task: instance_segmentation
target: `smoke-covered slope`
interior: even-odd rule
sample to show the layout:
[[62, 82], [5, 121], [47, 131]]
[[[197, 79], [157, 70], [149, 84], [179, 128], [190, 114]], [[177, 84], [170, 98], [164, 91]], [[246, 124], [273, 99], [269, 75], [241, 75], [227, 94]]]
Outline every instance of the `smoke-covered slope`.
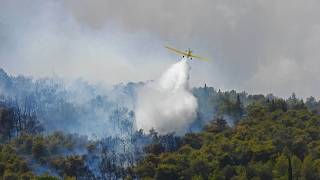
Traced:
[[217, 92], [213, 87], [204, 87], [194, 88], [189, 90], [188, 84], [189, 72], [190, 68], [186, 60], [182, 60], [173, 65], [156, 80], [145, 83], [134, 83], [120, 84], [106, 88], [98, 85], [94, 85], [82, 80], [66, 83], [61, 79], [57, 78], [35, 79], [23, 76], [10, 76], [2, 70], [0, 72], [0, 91], [1, 103], [18, 109], [24, 111], [36, 114], [37, 118], [44, 126], [45, 132], [62, 131], [69, 133], [76, 133], [87, 136], [100, 138], [108, 136], [126, 136], [128, 132], [143, 129], [147, 132], [152, 128], [154, 128], [161, 133], [176, 132], [180, 134], [191, 131], [198, 131], [209, 121], [215, 116], [223, 116], [227, 118], [231, 124], [242, 113], [232, 114], [234, 108], [242, 108], [236, 107], [237, 95], [241, 102], [248, 104], [253, 99], [260, 96], [249, 96], [245, 93], [238, 94], [234, 91], [226, 92]]
[[34, 79], [21, 76], [13, 77], [1, 70], [0, 73], [0, 87], [1, 103], [25, 111], [36, 114], [37, 118], [44, 126], [47, 132], [57, 131], [56, 130], [85, 135], [92, 137], [104, 137], [122, 133], [120, 129], [123, 129], [122, 125], [132, 126], [128, 128], [133, 130], [134, 116], [133, 111], [136, 91], [143, 83], [136, 83], [120, 84], [114, 87], [108, 88], [104, 88], [100, 86], [90, 84], [82, 80], [78, 80], [70, 83], [66, 83], [62, 80], [57, 78], [39, 79]]

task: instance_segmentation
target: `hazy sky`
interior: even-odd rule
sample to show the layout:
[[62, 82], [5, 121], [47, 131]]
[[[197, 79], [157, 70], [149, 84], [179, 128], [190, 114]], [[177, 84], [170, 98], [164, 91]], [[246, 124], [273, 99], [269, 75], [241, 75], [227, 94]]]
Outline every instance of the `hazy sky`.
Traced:
[[0, 0], [0, 66], [12, 74], [24, 74], [39, 77], [56, 75], [68, 78], [82, 77], [87, 80], [109, 84], [131, 81], [142, 81], [156, 78], [168, 67], [179, 58], [165, 50], [162, 45], [170, 45], [183, 49], [190, 48], [200, 55], [210, 58], [210, 63], [191, 61], [191, 85], [196, 86], [206, 83], [217, 88], [243, 90], [252, 93], [274, 93], [275, 95], [287, 97], [294, 91], [300, 97], [314, 96], [320, 98], [320, 69], [320, 0], [314, 0], [164, 0], [159, 1], [141, 0], [54, 0], [50, 1], [34, 0]]

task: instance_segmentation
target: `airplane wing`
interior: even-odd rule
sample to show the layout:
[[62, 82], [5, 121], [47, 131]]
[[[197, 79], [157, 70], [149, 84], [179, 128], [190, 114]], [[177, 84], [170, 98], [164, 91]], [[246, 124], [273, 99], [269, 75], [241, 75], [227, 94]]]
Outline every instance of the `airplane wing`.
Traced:
[[164, 47], [174, 52], [182, 55], [187, 56], [187, 53], [182, 51], [178, 50], [177, 49], [166, 46]]
[[206, 61], [208, 61], [208, 59], [198, 56], [192, 54], [191, 57], [195, 58], [199, 60]]

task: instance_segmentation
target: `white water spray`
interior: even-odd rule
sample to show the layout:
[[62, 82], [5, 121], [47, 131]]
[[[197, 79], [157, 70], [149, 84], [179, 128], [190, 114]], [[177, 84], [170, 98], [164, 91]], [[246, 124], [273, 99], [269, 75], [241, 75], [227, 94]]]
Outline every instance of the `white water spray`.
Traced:
[[161, 134], [172, 132], [182, 134], [186, 132], [188, 127], [196, 117], [197, 101], [196, 99], [188, 89], [188, 84], [190, 67], [186, 59], [183, 59], [172, 66], [157, 80], [148, 84], [138, 92], [138, 96], [136, 110], [136, 122], [137, 128], [147, 131], [153, 128]]

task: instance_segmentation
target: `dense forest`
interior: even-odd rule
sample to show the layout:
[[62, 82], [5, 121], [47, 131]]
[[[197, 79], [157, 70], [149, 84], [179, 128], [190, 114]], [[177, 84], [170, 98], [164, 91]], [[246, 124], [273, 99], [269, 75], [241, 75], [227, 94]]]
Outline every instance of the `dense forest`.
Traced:
[[320, 138], [319, 134], [320, 116], [315, 113], [308, 110], [304, 103], [299, 103], [289, 109], [288, 103], [280, 99], [278, 100], [266, 101], [261, 104], [255, 103], [246, 107], [246, 115], [242, 118], [233, 126], [228, 126], [227, 122], [221, 118], [217, 118], [211, 121], [201, 132], [186, 134], [181, 140], [181, 144], [178, 149], [170, 152], [159, 151], [160, 147], [152, 150], [134, 167], [138, 177], [145, 179], [320, 179]]
[[287, 99], [280, 98], [273, 95], [250, 95], [244, 92], [229, 91], [223, 92], [207, 86], [192, 89], [192, 93], [198, 99], [198, 116], [190, 126], [187, 134], [179, 136], [174, 132], [167, 134], [159, 134], [153, 129], [146, 131], [135, 128], [134, 104], [136, 91], [144, 83], [136, 83], [120, 84], [107, 90], [97, 86], [91, 85], [83, 81], [79, 81], [72, 85], [66, 85], [58, 79], [34, 79], [22, 76], [12, 77], [0, 69], [0, 177], [5, 180], [54, 179], [159, 179], [167, 180], [178, 179], [320, 179], [320, 102], [311, 96], [304, 101], [293, 94]]

